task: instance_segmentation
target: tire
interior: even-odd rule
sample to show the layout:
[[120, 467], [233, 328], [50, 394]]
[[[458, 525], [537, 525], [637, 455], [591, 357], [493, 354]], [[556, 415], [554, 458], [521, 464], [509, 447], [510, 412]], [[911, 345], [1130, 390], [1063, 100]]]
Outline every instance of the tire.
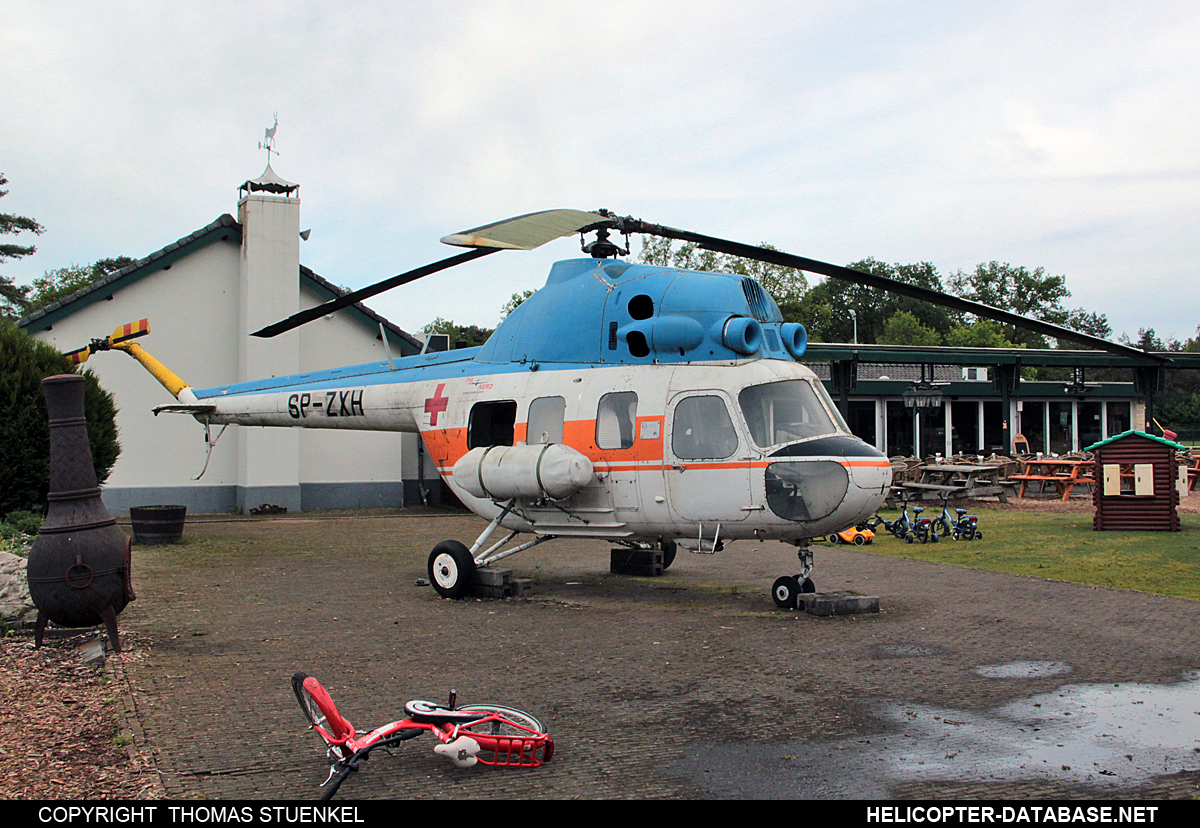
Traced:
[[911, 544], [914, 542], [916, 535], [912, 532], [907, 532], [903, 537], [906, 543]]
[[[321, 729], [331, 734], [338, 739], [346, 737], [352, 729], [336, 708], [331, 699], [316, 679], [310, 680], [316, 684], [317, 692], [312, 691], [304, 685], [311, 678], [302, 672], [296, 672], [292, 678], [292, 687], [301, 708], [312, 727]], [[344, 758], [341, 748], [335, 745], [330, 746], [339, 758]]]
[[452, 540], [447, 540], [436, 545], [429, 555], [428, 564], [429, 579], [438, 594], [444, 598], [456, 599], [470, 596], [474, 591], [476, 576], [476, 568], [474, 560], [469, 551], [462, 543]]
[[860, 534], [855, 535], [853, 543], [857, 546], [861, 546], [865, 544], [865, 537]]
[[785, 609], [796, 609], [798, 596], [801, 590], [801, 586], [795, 577], [789, 576], [782, 576], [775, 581], [771, 591], [773, 600], [778, 607]]
[[806, 578], [800, 585], [800, 592], [804, 594], [812, 594], [816, 592], [815, 584], [811, 578]]
[[659, 544], [663, 554], [663, 570], [669, 568], [676, 558], [677, 550], [677, 545], [675, 541], [671, 540], [662, 540]]
[[982, 540], [983, 538], [983, 533], [978, 531], [977, 531], [973, 533], [975, 534], [973, 539], [978, 540]]
[[938, 518], [933, 521], [932, 528], [934, 532], [940, 536], [944, 537], [951, 534], [950, 526], [944, 518]]
[[893, 525], [892, 533], [896, 538], [904, 540], [910, 532], [898, 522]]
[[529, 729], [527, 730], [497, 721], [490, 721], [459, 726], [459, 733], [468, 732], [482, 735], [503, 736], [528, 736], [531, 729], [539, 735], [549, 735], [544, 723], [534, 715], [512, 707], [490, 704], [463, 705], [455, 709], [461, 712], [482, 712], [502, 716], [515, 724]]

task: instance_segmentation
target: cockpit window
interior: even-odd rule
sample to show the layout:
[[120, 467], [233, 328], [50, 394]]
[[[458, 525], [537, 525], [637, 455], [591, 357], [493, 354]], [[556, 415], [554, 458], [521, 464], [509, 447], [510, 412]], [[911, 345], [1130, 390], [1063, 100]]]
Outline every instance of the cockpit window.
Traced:
[[802, 380], [788, 380], [745, 388], [739, 395], [739, 403], [755, 444], [762, 448], [802, 439], [835, 433], [837, 430], [829, 414], [818, 398], [817, 393], [809, 382]]

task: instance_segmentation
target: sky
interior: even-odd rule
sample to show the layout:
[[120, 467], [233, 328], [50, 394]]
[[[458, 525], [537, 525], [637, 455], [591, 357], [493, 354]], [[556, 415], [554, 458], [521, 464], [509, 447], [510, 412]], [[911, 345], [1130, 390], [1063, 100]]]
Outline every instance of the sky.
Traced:
[[[45, 2], [5, 0], [0, 68], [0, 170], [9, 180], [0, 212], [31, 216], [45, 227], [36, 255], [3, 265], [3, 274], [25, 284], [49, 269], [120, 255], [142, 257], [236, 209], [237, 187], [266, 166], [258, 143], [278, 112], [275, 171], [301, 186], [302, 262], [333, 283], [357, 288], [455, 252], [438, 241], [443, 235], [540, 209], [599, 209], [842, 264], [870, 256], [886, 262], [932, 262], [944, 276], [994, 259], [1066, 276], [1071, 306], [1106, 314], [1116, 335], [1153, 327], [1164, 338], [1196, 335], [1197, 229], [1200, 225], [1200, 8], [1180, 3], [1032, 2], [666, 1], [440, 2]], [[500, 253], [376, 297], [368, 305], [409, 331], [437, 317], [492, 328], [511, 293], [541, 287], [551, 262], [580, 255], [577, 242], [566, 238], [533, 252]]]

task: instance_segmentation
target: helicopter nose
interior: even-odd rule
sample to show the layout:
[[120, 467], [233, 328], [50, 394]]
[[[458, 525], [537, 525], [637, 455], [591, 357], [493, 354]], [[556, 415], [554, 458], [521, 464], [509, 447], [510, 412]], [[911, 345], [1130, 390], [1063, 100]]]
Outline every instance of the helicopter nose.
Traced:
[[836, 435], [787, 445], [774, 452], [765, 471], [765, 485], [768, 505], [776, 515], [788, 520], [811, 523], [824, 519], [843, 520], [849, 512], [870, 514], [881, 504], [891, 482], [890, 462], [881, 452], [854, 436]]

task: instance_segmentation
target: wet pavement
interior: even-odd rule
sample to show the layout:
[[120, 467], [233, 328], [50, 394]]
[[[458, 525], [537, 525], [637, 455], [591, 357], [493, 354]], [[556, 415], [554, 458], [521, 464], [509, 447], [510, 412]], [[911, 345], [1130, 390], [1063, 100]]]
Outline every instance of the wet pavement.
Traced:
[[823, 618], [775, 609], [767, 590], [776, 577], [794, 571], [794, 553], [780, 544], [735, 543], [716, 555], [681, 554], [662, 578], [637, 578], [608, 574], [608, 544], [554, 541], [508, 559], [516, 574], [537, 581], [530, 599], [449, 602], [413, 582], [424, 575], [428, 550], [445, 537], [471, 541], [484, 524], [471, 516], [408, 516], [188, 524], [185, 545], [134, 548], [136, 600], [120, 618], [138, 655], [125, 664], [144, 745], [154, 756], [170, 797], [316, 799], [326, 770], [319, 739], [306, 731], [288, 681], [296, 669], [318, 677], [350, 720], [363, 730], [399, 717], [406, 699], [441, 698], [454, 686], [462, 703], [495, 701], [526, 709], [546, 720], [558, 747], [553, 761], [537, 770], [458, 769], [433, 754], [428, 737], [406, 743], [394, 756], [378, 753], [342, 789], [341, 797], [699, 797], [1192, 798], [1200, 788], [1200, 603], [890, 557], [845, 547], [818, 550], [814, 578], [821, 590], [852, 590], [881, 596], [880, 614]]

